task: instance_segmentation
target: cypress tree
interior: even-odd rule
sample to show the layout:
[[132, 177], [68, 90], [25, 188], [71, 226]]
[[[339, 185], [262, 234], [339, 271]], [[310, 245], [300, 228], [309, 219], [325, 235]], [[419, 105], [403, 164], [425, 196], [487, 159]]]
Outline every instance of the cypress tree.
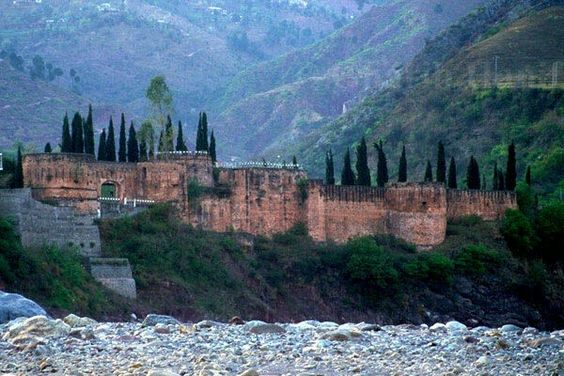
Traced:
[[433, 182], [432, 168], [429, 160], [427, 160], [426, 168], [424, 178], [424, 182]]
[[328, 152], [326, 152], [326, 184], [329, 185], [335, 185], [334, 168], [334, 164], [332, 151], [331, 150]]
[[84, 149], [86, 154], [94, 155], [95, 153], [94, 129], [93, 122], [92, 107], [90, 104], [84, 130]]
[[129, 130], [129, 135], [127, 149], [127, 158], [129, 162], [135, 163], [139, 161], [139, 148], [136, 133], [133, 122], [132, 121]]
[[344, 164], [343, 169], [341, 175], [341, 185], [346, 186], [351, 186], [355, 185], [355, 176], [351, 166], [350, 152], [348, 148], [344, 157]]
[[106, 132], [105, 127], [100, 135], [98, 146], [98, 160], [101, 161], [105, 161], [107, 157], [106, 148]]
[[84, 153], [84, 140], [83, 136], [84, 134], [83, 125], [83, 121], [81, 116], [79, 112], [76, 112], [73, 118], [71, 128], [72, 136], [71, 134], [72, 142], [72, 153]]
[[199, 117], [197, 130], [196, 143], [196, 151], [201, 151], [202, 147], [202, 114], [200, 111]]
[[107, 134], [105, 148], [106, 146], [106, 161], [115, 162], [116, 160], [115, 139], [115, 135], [114, 131], [113, 120], [111, 116], [110, 118], [109, 125]]
[[164, 150], [164, 146], [163, 135], [164, 133], [162, 129], [159, 136], [158, 151], [159, 152], [163, 152]]
[[217, 162], [216, 155], [216, 142], [213, 130], [212, 130], [210, 138], [209, 149], [209, 154], [212, 160], [213, 165], [214, 164]]
[[49, 142], [45, 145], [44, 152], [46, 153], [50, 153], [52, 152], [52, 148], [50, 143]]
[[125, 162], [127, 161], [126, 134], [126, 129], [125, 122], [124, 113], [121, 114], [120, 133], [119, 139], [118, 156], [118, 161], [121, 162]]
[[174, 151], [174, 134], [172, 122], [170, 115], [168, 115], [167, 118], [167, 123], [166, 123], [163, 135], [163, 151], [170, 152]]
[[69, 153], [72, 152], [72, 139], [70, 131], [69, 123], [68, 114], [65, 114], [63, 123], [62, 140], [61, 148], [61, 152], [65, 153]]
[[139, 160], [142, 161], [146, 161], [148, 160], [147, 149], [147, 145], [145, 140], [142, 140], [140, 144], [139, 151]]
[[398, 182], [407, 182], [407, 164], [406, 155], [405, 144], [402, 149], [402, 152], [399, 163]]
[[494, 165], [493, 172], [492, 185], [492, 189], [495, 191], [499, 190], [499, 184], [498, 167], [497, 162], [495, 162]]
[[508, 156], [506, 172], [505, 179], [505, 186], [506, 190], [512, 191], [515, 189], [516, 185], [517, 174], [516, 169], [516, 159], [515, 146], [513, 142], [508, 148]]
[[527, 168], [525, 178], [526, 183], [530, 188], [531, 184], [531, 167], [530, 164]]
[[207, 116], [206, 112], [203, 112], [202, 117], [202, 151], [208, 151], [209, 147], [208, 140], [208, 123]]
[[456, 163], [454, 157], [451, 157], [450, 162], [449, 168], [448, 183], [448, 188], [453, 189], [457, 189], [457, 176]]
[[367, 186], [371, 186], [371, 181], [370, 170], [368, 164], [367, 147], [366, 142], [364, 137], [362, 137], [361, 141], [356, 150], [357, 158], [356, 162], [357, 178], [357, 185]]
[[507, 187], [506, 186], [506, 179], [502, 170], [500, 168], [498, 171], [498, 190], [503, 191], [505, 191]]
[[181, 121], [179, 121], [178, 124], [178, 128], [176, 146], [176, 151], [186, 151], [188, 150], [183, 137], [183, 130]]
[[443, 143], [441, 141], [438, 143], [437, 162], [437, 169], [436, 174], [437, 182], [442, 183], [446, 183], [446, 162], [445, 151]]
[[13, 188], [23, 188], [24, 184], [23, 177], [23, 162], [21, 146], [18, 146], [17, 155], [16, 168], [15, 170], [13, 184]]
[[480, 175], [479, 167], [477, 162], [473, 156], [471, 156], [470, 162], [469, 162], [467, 170], [467, 183], [468, 189], [477, 190], [479, 190], [481, 186]]
[[482, 174], [481, 183], [482, 184], [481, 187], [482, 190], [487, 190], [487, 183], [485, 174]]
[[386, 155], [383, 150], [383, 143], [380, 139], [380, 143], [374, 143], [374, 146], [377, 150], [378, 155], [377, 170], [377, 183], [378, 187], [384, 187], [389, 180]]
[[292, 162], [293, 166], [296, 168], [298, 165], [297, 159], [295, 155], [293, 155]]

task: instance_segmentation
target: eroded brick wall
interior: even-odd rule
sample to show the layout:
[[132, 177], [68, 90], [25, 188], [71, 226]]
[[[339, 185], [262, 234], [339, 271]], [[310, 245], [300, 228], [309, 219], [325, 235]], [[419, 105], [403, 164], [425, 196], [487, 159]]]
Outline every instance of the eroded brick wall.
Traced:
[[485, 220], [498, 220], [502, 218], [507, 209], [517, 209], [516, 195], [514, 192], [502, 191], [484, 191], [462, 190], [448, 190], [447, 195], [447, 199], [448, 207], [447, 216], [449, 220], [460, 218], [464, 216], [476, 215]]
[[344, 242], [353, 237], [374, 234], [390, 234], [420, 246], [429, 246], [440, 244], [444, 239], [446, 228], [446, 192], [444, 188], [438, 185], [409, 184], [405, 185], [397, 185], [389, 188], [325, 186], [314, 182], [310, 187], [306, 217], [309, 230], [314, 239], [321, 241], [332, 240], [338, 242]]
[[117, 198], [121, 199], [128, 198], [146, 199], [161, 202], [170, 201], [179, 202], [185, 199], [187, 183], [190, 179], [197, 179], [202, 186], [213, 186], [212, 167], [210, 157], [203, 155], [191, 155], [179, 156], [142, 163], [132, 163], [98, 162], [92, 155], [80, 154], [47, 153], [26, 155], [23, 162], [24, 176], [24, 186], [32, 188], [34, 198], [41, 200], [63, 200], [70, 203], [83, 211], [97, 211], [100, 207], [97, 200], [101, 195], [101, 188], [104, 183], [111, 183], [117, 186]]

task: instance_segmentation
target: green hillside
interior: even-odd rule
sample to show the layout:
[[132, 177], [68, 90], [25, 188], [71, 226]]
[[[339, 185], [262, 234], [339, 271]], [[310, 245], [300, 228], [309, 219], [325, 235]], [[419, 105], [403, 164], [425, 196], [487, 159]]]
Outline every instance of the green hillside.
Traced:
[[[534, 181], [542, 182], [544, 191], [551, 192], [564, 178], [564, 138], [564, 107], [562, 85], [564, 77], [561, 73], [554, 88], [546, 81], [547, 68], [550, 79], [552, 62], [556, 60], [564, 61], [564, 53], [561, 42], [564, 38], [564, 9], [558, 6], [539, 11], [530, 8], [518, 21], [508, 22], [509, 16], [514, 17], [516, 11], [509, 6], [488, 23], [486, 17], [473, 16], [466, 19], [433, 42], [416, 58], [397, 86], [369, 97], [358, 107], [309, 138], [298, 148], [302, 161], [319, 176], [323, 170], [324, 151], [331, 147], [337, 152], [338, 170], [344, 149], [353, 144], [364, 134], [372, 141], [384, 139], [393, 179], [397, 170], [397, 162], [404, 142], [408, 151], [409, 179], [422, 180], [426, 159], [434, 161], [437, 141], [441, 140], [446, 143], [448, 157], [453, 156], [457, 159], [460, 178], [464, 175], [467, 162], [471, 154], [476, 155], [489, 183], [494, 162], [503, 165], [507, 145], [513, 141], [517, 144], [520, 178], [524, 174], [526, 165], [532, 164]], [[470, 80], [468, 67], [487, 56], [498, 56], [498, 88], [491, 79]], [[518, 82], [514, 77], [529, 77]], [[437, 56], [435, 51], [442, 51], [442, 56]], [[512, 72], [505, 76], [500, 72]]]

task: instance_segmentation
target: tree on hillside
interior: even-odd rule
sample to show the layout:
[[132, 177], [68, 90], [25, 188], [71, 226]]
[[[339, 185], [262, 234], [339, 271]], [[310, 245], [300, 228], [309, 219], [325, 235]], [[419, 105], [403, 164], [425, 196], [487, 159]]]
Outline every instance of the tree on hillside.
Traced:
[[115, 162], [116, 160], [115, 139], [115, 135], [114, 131], [113, 120], [111, 116], [110, 118], [109, 125], [107, 134], [105, 148], [106, 146], [106, 161]]
[[506, 179], [504, 174], [502, 170], [500, 169], [498, 169], [498, 190], [502, 191], [506, 190]]
[[163, 136], [164, 132], [162, 129], [160, 132], [158, 144], [158, 152], [160, 153], [164, 151], [164, 147]]
[[355, 176], [351, 165], [350, 152], [348, 147], [344, 157], [344, 163], [343, 168], [341, 174], [341, 185], [344, 186], [351, 186], [355, 185]]
[[532, 183], [531, 180], [531, 167], [530, 164], [527, 168], [526, 172], [525, 179], [526, 184], [530, 187]]
[[90, 104], [84, 128], [84, 150], [86, 154], [94, 155], [95, 153], [94, 129], [93, 122], [92, 107]]
[[157, 131], [164, 129], [166, 124], [167, 116], [174, 113], [173, 104], [173, 99], [172, 94], [167, 84], [164, 76], [156, 76], [151, 80], [146, 92], [146, 97], [149, 101], [150, 105], [152, 122], [156, 127]]
[[210, 138], [209, 149], [209, 154], [212, 160], [213, 165], [214, 164], [217, 162], [216, 147], [216, 142], [213, 130], [212, 130]]
[[16, 168], [14, 173], [14, 177], [12, 185], [13, 188], [23, 188], [24, 184], [23, 177], [23, 160], [21, 146], [20, 144], [18, 147], [17, 153]]
[[52, 148], [50, 143], [49, 142], [45, 145], [44, 152], [46, 153], [50, 153], [52, 152]]
[[295, 169], [296, 167], [297, 169], [298, 164], [297, 159], [295, 155], [293, 155], [292, 162], [292, 163]]
[[454, 157], [451, 157], [449, 166], [448, 183], [448, 188], [452, 189], [456, 189], [458, 188], [457, 183], [457, 174], [456, 163]]
[[120, 131], [119, 139], [118, 156], [118, 161], [121, 162], [125, 162], [127, 161], [126, 132], [125, 120], [124, 113], [121, 114]]
[[132, 121], [129, 130], [129, 135], [127, 147], [127, 158], [128, 162], [130, 162], [135, 163], [139, 161], [139, 148], [136, 133], [133, 122]]
[[517, 177], [516, 166], [516, 159], [515, 146], [513, 142], [508, 148], [508, 155], [506, 172], [505, 177], [505, 186], [506, 190], [510, 190], [511, 191], [515, 190]]
[[326, 177], [325, 181], [327, 185], [335, 185], [334, 168], [334, 164], [332, 150], [329, 150], [326, 154], [326, 174], [325, 172]]
[[407, 182], [407, 164], [406, 155], [405, 144], [402, 149], [402, 152], [399, 163], [398, 180], [398, 182]]
[[495, 191], [499, 190], [499, 184], [498, 167], [497, 162], [494, 163], [492, 182], [492, 189]]
[[479, 168], [478, 163], [472, 155], [467, 169], [467, 185], [468, 189], [475, 190], [479, 190], [481, 186], [481, 181]]
[[366, 142], [363, 136], [360, 143], [356, 149], [357, 160], [356, 158], [357, 181], [357, 185], [367, 186], [371, 186], [371, 181], [370, 170], [368, 164], [367, 147]]
[[431, 162], [428, 160], [427, 160], [425, 172], [424, 178], [424, 182], [433, 182], [433, 178], [432, 171]]
[[436, 178], [437, 182], [442, 183], [446, 183], [446, 162], [445, 151], [443, 143], [440, 140], [438, 144], [437, 161], [437, 165]]
[[[149, 121], [144, 121], [140, 129], [139, 135], [139, 139], [143, 145], [145, 142], [145, 148], [148, 153], [147, 160], [153, 160], [155, 153], [155, 131], [151, 122]], [[142, 152], [140, 156], [143, 156]]]
[[63, 153], [68, 153], [72, 152], [73, 145], [72, 144], [72, 137], [70, 131], [69, 121], [67, 112], [65, 114], [63, 124], [62, 136], [61, 151]]
[[79, 112], [76, 112], [73, 118], [71, 125], [72, 153], [84, 153], [84, 140], [83, 136], [84, 134], [83, 125], [83, 121], [81, 116]]
[[183, 134], [183, 130], [181, 121], [179, 121], [178, 124], [177, 138], [176, 145], [176, 151], [187, 151], [188, 149], [184, 140]]
[[379, 143], [374, 143], [374, 147], [376, 148], [378, 157], [377, 164], [377, 183], [378, 187], [384, 187], [389, 180], [388, 170], [387, 165], [387, 159], [383, 149], [383, 143], [381, 139]]
[[106, 146], [106, 132], [105, 127], [100, 135], [98, 146], [98, 161], [105, 161], [107, 157]]
[[143, 162], [148, 160], [147, 144], [146, 143], [144, 140], [141, 140], [139, 148], [139, 161], [143, 161]]

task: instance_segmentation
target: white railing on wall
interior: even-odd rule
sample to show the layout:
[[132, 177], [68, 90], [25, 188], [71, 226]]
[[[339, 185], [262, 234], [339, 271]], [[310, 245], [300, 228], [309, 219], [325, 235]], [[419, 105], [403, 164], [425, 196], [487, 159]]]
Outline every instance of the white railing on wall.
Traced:
[[290, 163], [290, 164], [281, 163], [265, 162], [250, 161], [248, 162], [232, 162], [234, 163], [218, 162], [217, 165], [218, 167], [230, 169], [253, 168], [281, 169], [293, 169], [300, 170], [303, 168], [299, 164], [295, 165]]
[[3, 164], [2, 153], [0, 153], [0, 171], [3, 171]]
[[[134, 207], [138, 205], [150, 205], [156, 203], [156, 201], [152, 200], [142, 199], [132, 198], [134, 199], [128, 198], [127, 197], [123, 199], [123, 205], [130, 205]], [[98, 201], [102, 202], [115, 203], [121, 203], [121, 199], [120, 198], [108, 197], [100, 197], [99, 196]]]
[[174, 156], [189, 155], [196, 156], [200, 155], [205, 156], [203, 155], [208, 155], [208, 151], [166, 151], [164, 152], [156, 152], [157, 156], [161, 155], [166, 156]]

